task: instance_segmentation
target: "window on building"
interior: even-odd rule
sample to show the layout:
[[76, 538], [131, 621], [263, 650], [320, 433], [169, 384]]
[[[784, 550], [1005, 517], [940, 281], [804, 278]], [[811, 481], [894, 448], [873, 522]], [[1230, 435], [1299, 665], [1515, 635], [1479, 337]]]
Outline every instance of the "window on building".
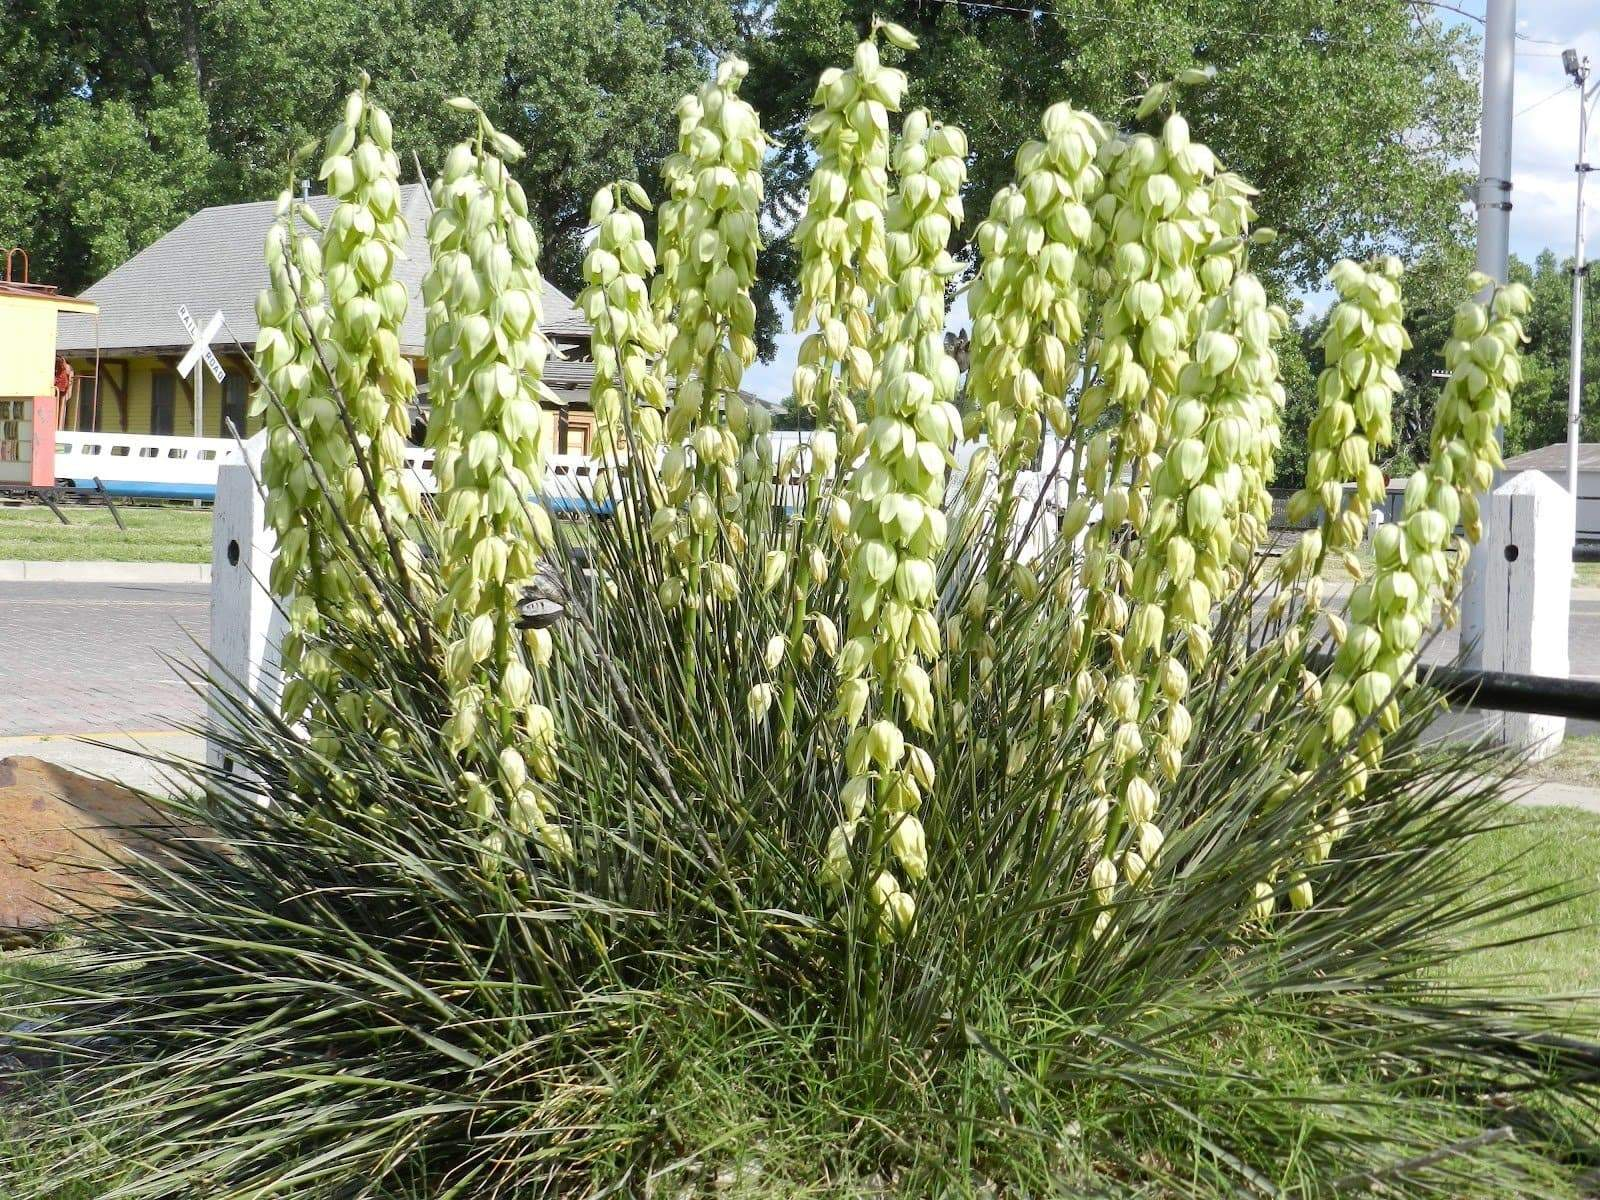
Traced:
[[167, 370], [158, 370], [151, 375], [151, 433], [155, 435], [173, 435], [175, 426], [175, 400], [176, 374]]
[[247, 433], [248, 381], [243, 374], [230, 372], [226, 377], [223, 387], [223, 400], [221, 436], [233, 437], [229, 423], [242, 439]]

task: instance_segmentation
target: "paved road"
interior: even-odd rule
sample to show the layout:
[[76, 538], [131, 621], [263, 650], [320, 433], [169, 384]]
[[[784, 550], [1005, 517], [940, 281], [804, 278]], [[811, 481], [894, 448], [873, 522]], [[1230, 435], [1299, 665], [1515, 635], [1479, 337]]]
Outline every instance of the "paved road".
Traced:
[[[198, 661], [208, 636], [208, 590], [202, 585], [86, 585], [0, 582], [0, 758], [17, 751], [6, 746], [37, 735], [170, 733], [175, 725], [200, 721], [204, 706], [167, 659], [189, 664]], [[1588, 587], [1576, 591], [1570, 644], [1574, 675], [1600, 679], [1600, 588]], [[1456, 651], [1456, 633], [1448, 630], [1435, 640], [1428, 658], [1446, 662]], [[1585, 723], [1573, 732], [1600, 732], [1600, 725]]]
[[42, 734], [95, 734], [170, 731], [175, 724], [192, 723], [200, 719], [204, 705], [168, 659], [190, 664], [201, 660], [209, 634], [209, 592], [205, 586], [99, 585], [0, 583], [0, 758], [8, 754], [3, 739]]

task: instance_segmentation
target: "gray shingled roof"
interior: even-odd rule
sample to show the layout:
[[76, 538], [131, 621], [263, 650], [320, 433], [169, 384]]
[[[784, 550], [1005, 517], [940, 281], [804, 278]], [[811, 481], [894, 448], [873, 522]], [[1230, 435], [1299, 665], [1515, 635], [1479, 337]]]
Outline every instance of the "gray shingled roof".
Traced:
[[[1567, 443], [1561, 442], [1530, 450], [1506, 460], [1505, 469], [1512, 472], [1532, 469], [1552, 473], [1565, 471], [1567, 464]], [[1581, 471], [1600, 471], [1600, 443], [1593, 442], [1585, 443], [1579, 442], [1578, 447], [1578, 466]]]
[[[183, 303], [202, 325], [220, 307], [228, 322], [219, 340], [226, 346], [233, 339], [252, 347], [258, 331], [254, 303], [267, 278], [261, 251], [275, 214], [275, 201], [216, 206], [200, 211], [81, 294], [99, 305], [98, 334], [94, 317], [66, 314], [59, 318], [58, 351], [92, 355], [97, 345], [101, 354], [186, 351], [190, 342], [175, 310]], [[429, 262], [426, 228], [429, 206], [425, 189], [416, 183], [402, 187], [402, 208], [410, 227], [406, 258], [397, 265], [397, 276], [406, 283], [413, 297], [403, 330], [402, 348], [420, 355], [425, 337], [419, 286]], [[543, 328], [552, 335], [587, 336], [590, 329], [569, 298], [545, 283]], [[311, 197], [310, 206], [325, 220], [335, 204], [329, 196]]]

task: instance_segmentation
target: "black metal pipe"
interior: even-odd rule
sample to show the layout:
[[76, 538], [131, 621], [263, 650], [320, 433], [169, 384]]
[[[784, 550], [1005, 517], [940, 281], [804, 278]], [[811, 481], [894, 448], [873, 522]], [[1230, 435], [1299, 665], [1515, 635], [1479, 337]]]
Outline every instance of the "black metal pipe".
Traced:
[[1517, 673], [1432, 666], [1419, 671], [1419, 681], [1468, 708], [1539, 714], [1576, 719], [1600, 720], [1600, 681], [1541, 676]]
[[1600, 542], [1578, 542], [1573, 548], [1573, 562], [1578, 563], [1600, 563]]
[[[1588, 720], [1600, 720], [1600, 680], [1575, 679], [1486, 670], [1476, 670], [1439, 665], [1419, 666], [1418, 683], [1440, 692], [1450, 700], [1465, 708], [1538, 714]], [[1332, 667], [1333, 655], [1320, 653], [1307, 654], [1307, 664], [1319, 673]]]

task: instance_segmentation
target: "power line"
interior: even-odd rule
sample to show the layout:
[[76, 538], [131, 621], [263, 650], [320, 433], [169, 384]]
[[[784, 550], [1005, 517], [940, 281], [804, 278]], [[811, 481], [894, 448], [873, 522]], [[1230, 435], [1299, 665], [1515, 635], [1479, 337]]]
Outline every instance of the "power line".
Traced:
[[[1486, 21], [1485, 16], [1462, 8], [1454, 4], [1448, 3], [1443, 0], [1407, 0], [1411, 4], [1421, 7], [1429, 7], [1451, 12], [1482, 24]], [[1513, 32], [1516, 40], [1533, 44], [1561, 47], [1565, 43], [1536, 38], [1520, 32]]]
[[1513, 119], [1516, 119], [1540, 107], [1549, 101], [1571, 90], [1571, 84], [1563, 83], [1557, 90], [1516, 112]]

